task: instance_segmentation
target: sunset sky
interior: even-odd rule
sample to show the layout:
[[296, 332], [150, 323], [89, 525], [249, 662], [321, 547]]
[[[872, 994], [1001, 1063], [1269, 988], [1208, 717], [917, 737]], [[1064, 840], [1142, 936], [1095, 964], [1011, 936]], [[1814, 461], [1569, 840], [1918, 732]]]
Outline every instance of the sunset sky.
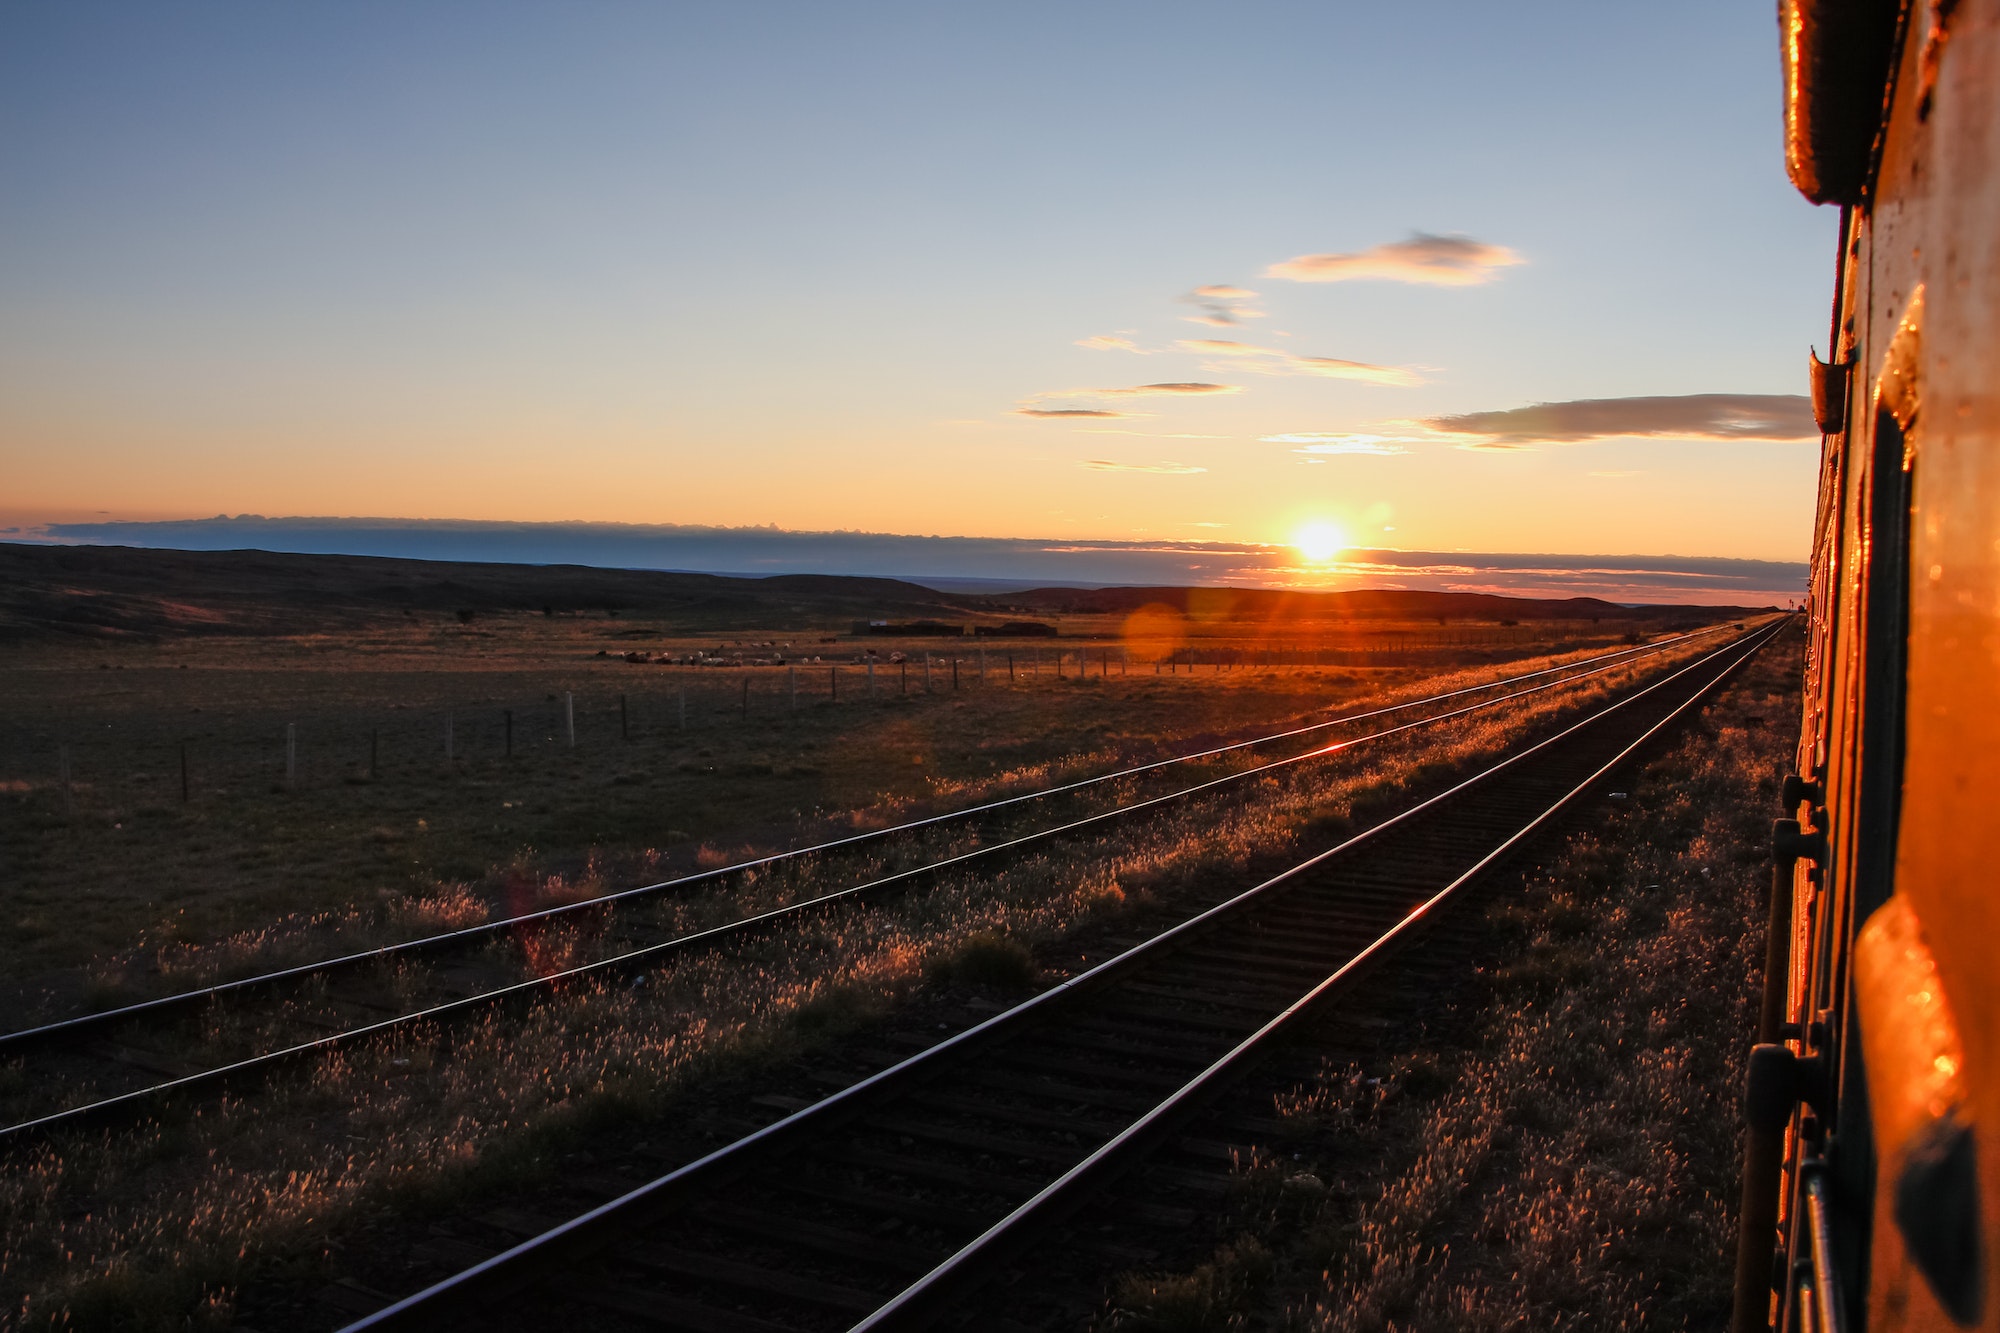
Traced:
[[1777, 40], [1768, 4], [1722, 4], [367, 4], [13, 4], [0, 17], [0, 526], [241, 514], [734, 525], [956, 536], [1300, 544], [1447, 550], [1804, 558], [1818, 441], [1800, 400], [1808, 344], [1824, 344], [1836, 217], [1799, 201], [1781, 170]]

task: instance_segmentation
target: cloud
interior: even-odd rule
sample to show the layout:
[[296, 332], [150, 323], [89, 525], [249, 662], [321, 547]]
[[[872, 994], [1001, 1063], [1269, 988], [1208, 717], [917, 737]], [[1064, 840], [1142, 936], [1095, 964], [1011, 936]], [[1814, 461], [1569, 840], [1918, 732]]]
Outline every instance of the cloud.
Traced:
[[1298, 256], [1268, 268], [1269, 276], [1302, 282], [1327, 282], [1373, 279], [1432, 285], [1479, 285], [1491, 280], [1497, 269], [1525, 262], [1511, 250], [1461, 236], [1442, 236], [1416, 232], [1407, 241], [1384, 243], [1356, 253], [1318, 253]]
[[1257, 292], [1224, 284], [1209, 284], [1197, 287], [1177, 299], [1201, 307], [1202, 314], [1184, 317], [1190, 321], [1224, 327], [1234, 326], [1246, 319], [1263, 318], [1265, 313], [1246, 304], [1257, 296]]
[[1386, 386], [1411, 387], [1424, 383], [1422, 377], [1407, 369], [1333, 358], [1304, 356], [1280, 349], [1261, 347], [1236, 341], [1215, 339], [1179, 340], [1175, 345], [1182, 350], [1232, 359], [1232, 368], [1273, 376], [1296, 375], [1343, 379]]
[[1345, 433], [1300, 432], [1262, 437], [1262, 442], [1296, 445], [1294, 452], [1317, 455], [1339, 455], [1343, 454], [1385, 456], [1405, 455], [1409, 453], [1403, 438], [1360, 433]]
[[1702, 557], [1350, 550], [1338, 565], [1294, 575], [1296, 552], [1281, 544], [1237, 541], [1049, 541], [1026, 538], [929, 537], [869, 532], [795, 532], [773, 526], [730, 528], [692, 526], [310, 517], [262, 519], [247, 516], [177, 521], [46, 523], [40, 540], [186, 550], [257, 550], [465, 561], [600, 566], [612, 569], [865, 575], [931, 582], [962, 579], [1003, 580], [1022, 588], [1067, 583], [1088, 586], [1191, 584], [1247, 586], [1388, 587], [1501, 592], [1519, 596], [1597, 596], [1625, 602], [1762, 604], [1803, 595], [1808, 569], [1804, 563]]
[[1208, 468], [1172, 462], [1162, 462], [1147, 464], [1121, 463], [1109, 460], [1093, 459], [1084, 462], [1079, 465], [1090, 470], [1180, 475], [1207, 473]]
[[1209, 382], [1182, 381], [1154, 383], [1122, 388], [1097, 389], [1090, 392], [1103, 396], [1181, 395], [1200, 395], [1233, 394], [1242, 392], [1241, 386]]
[[1075, 341], [1075, 345], [1094, 350], [1118, 350], [1143, 355], [1150, 354], [1129, 339], [1114, 335], [1096, 335]]
[[1260, 373], [1287, 373], [1340, 379], [1398, 387], [1411, 387], [1424, 383], [1422, 377], [1407, 369], [1331, 358], [1294, 356], [1286, 359], [1284, 371], [1273, 370], [1270, 366], [1252, 367]]
[[1016, 414], [1042, 419], [1085, 418], [1105, 419], [1112, 418], [1123, 418], [1132, 414], [1109, 410], [1076, 408], [1042, 408], [1022, 407], [1014, 410]]
[[1458, 447], [1482, 450], [1527, 449], [1539, 444], [1563, 444], [1623, 437], [1666, 437], [1694, 440], [1806, 441], [1820, 438], [1807, 397], [1796, 395], [1695, 394], [1544, 402], [1520, 408], [1426, 418], [1419, 423], [1434, 433], [1465, 437]]

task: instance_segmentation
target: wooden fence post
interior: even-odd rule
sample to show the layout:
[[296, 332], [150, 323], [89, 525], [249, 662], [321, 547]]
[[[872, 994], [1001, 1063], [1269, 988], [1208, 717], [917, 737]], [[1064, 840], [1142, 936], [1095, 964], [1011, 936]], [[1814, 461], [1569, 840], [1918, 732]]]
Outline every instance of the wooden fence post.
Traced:
[[576, 737], [573, 692], [565, 692], [565, 717], [567, 744], [569, 748], [574, 748], [576, 744]]

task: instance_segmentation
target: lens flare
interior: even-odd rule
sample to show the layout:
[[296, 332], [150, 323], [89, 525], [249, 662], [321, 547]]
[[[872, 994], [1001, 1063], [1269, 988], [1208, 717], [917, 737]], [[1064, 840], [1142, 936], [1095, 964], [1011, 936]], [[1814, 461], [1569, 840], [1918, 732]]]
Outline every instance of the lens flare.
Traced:
[[1330, 563], [1347, 545], [1345, 533], [1332, 523], [1316, 521], [1304, 525], [1295, 532], [1292, 543], [1307, 562], [1317, 564]]

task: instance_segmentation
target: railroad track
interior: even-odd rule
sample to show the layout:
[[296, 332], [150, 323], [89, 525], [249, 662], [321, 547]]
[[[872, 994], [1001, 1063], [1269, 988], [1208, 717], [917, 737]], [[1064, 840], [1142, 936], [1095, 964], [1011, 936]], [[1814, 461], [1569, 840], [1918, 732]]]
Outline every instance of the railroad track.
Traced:
[[500, 1210], [451, 1230], [449, 1247], [473, 1262], [460, 1273], [349, 1324], [349, 1332], [443, 1328], [673, 1328], [709, 1333], [917, 1330], [938, 1322], [977, 1323], [967, 1297], [1178, 1132], [1190, 1116], [1272, 1051], [1289, 1032], [1412, 940], [1448, 903], [1573, 806], [1784, 628], [1781, 621], [1760, 628], [1347, 840], [998, 1015], [961, 1029], [721, 1148], [545, 1229], [531, 1210]]
[[[1682, 647], [1701, 632], [1139, 765], [982, 805], [585, 901], [0, 1036], [0, 1058], [22, 1062], [0, 1132], [1, 1145], [155, 1108], [166, 1097], [203, 1093], [399, 1029], [459, 1017], [606, 973], [655, 966], [696, 949], [720, 947], [797, 916], [908, 889], [924, 879], [1196, 797], [1268, 773], [1556, 690]], [[970, 826], [1042, 801], [1369, 721], [1383, 724], [1364, 734], [1235, 770], [1163, 793], [1118, 801], [1105, 808], [876, 875], [853, 884], [700, 930], [664, 933], [629, 911], [700, 884], [955, 822]], [[522, 980], [512, 944], [565, 921], [603, 917], [622, 908], [628, 913], [596, 940], [601, 957]], [[218, 1005], [248, 1014], [228, 1049], [199, 1035], [218, 1023]], [[419, 958], [443, 960], [413, 984], [406, 964]], [[1387, 721], [1410, 711], [1423, 714], [1410, 722]], [[309, 1004], [280, 1000], [311, 991]]]

